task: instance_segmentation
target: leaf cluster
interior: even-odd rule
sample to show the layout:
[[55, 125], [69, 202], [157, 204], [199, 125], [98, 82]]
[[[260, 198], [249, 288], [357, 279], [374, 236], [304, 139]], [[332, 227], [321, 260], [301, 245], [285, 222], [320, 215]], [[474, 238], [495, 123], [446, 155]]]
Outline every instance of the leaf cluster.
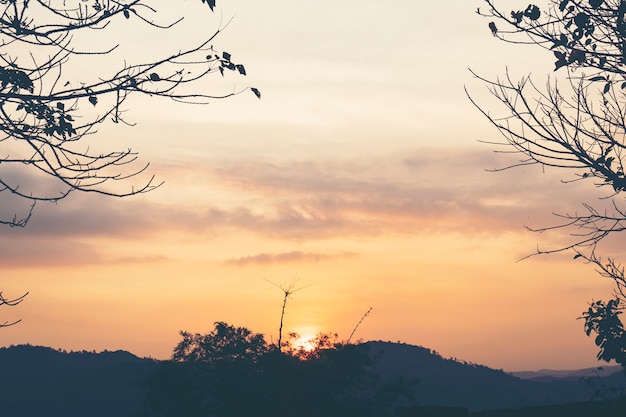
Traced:
[[[8, 148], [0, 160], [6, 170], [26, 167], [34, 175], [43, 175], [58, 184], [53, 191], [24, 190], [20, 183], [10, 181], [8, 176], [0, 176], [0, 191], [32, 203], [30, 212], [24, 218], [0, 219], [0, 223], [24, 227], [36, 202], [43, 201], [58, 201], [75, 191], [91, 192], [122, 197], [150, 191], [160, 186], [152, 177], [137, 186], [119, 188], [116, 184], [141, 174], [148, 166], [135, 166], [137, 155], [129, 149], [106, 152], [95, 152], [84, 142], [106, 121], [133, 125], [125, 119], [124, 104], [132, 94], [191, 103], [205, 103], [237, 94], [244, 90], [213, 95], [204, 80], [210, 76], [230, 70], [246, 76], [244, 65], [232, 63], [229, 53], [216, 51], [211, 44], [224, 27], [197, 38], [194, 46], [169, 52], [155, 51], [155, 56], [145, 62], [125, 63], [110, 73], [97, 73], [101, 58], [111, 55], [121, 44], [113, 44], [107, 49], [81, 49], [77, 45], [87, 34], [105, 39], [113, 38], [112, 24], [141, 25], [147, 30], [166, 31], [182, 22], [183, 17], [169, 22], [146, 0], [69, 0], [61, 2], [49, 0], [10, 0], [0, 2], [0, 142]], [[79, 56], [92, 61], [95, 73], [80, 71], [78, 81], [66, 81], [64, 73]], [[215, 0], [202, 0], [213, 12]], [[259, 98], [258, 89], [250, 89]]]
[[601, 301], [593, 302], [584, 314], [586, 334], [596, 333], [595, 343], [600, 349], [598, 359], [614, 360], [626, 368], [626, 338], [620, 315], [626, 299], [624, 269], [614, 258], [601, 259], [596, 253], [599, 245], [605, 238], [626, 231], [626, 204], [623, 193], [626, 186], [626, 0], [549, 0], [546, 6], [528, 5], [525, 9], [508, 12], [496, 5], [496, 0], [485, 0], [488, 10], [477, 13], [494, 20], [488, 23], [491, 33], [500, 40], [513, 44], [529, 44], [541, 47], [553, 54], [556, 59], [553, 70], [559, 72], [540, 87], [527, 76], [516, 82], [509, 76], [493, 80], [474, 75], [483, 82], [504, 110], [504, 114], [493, 114], [468, 96], [489, 122], [499, 130], [505, 140], [496, 143], [507, 149], [499, 152], [521, 154], [519, 162], [501, 169], [532, 165], [539, 165], [544, 168], [568, 171], [574, 175], [562, 182], [582, 181], [607, 191], [600, 203], [582, 202], [583, 209], [557, 215], [561, 222], [553, 226], [530, 230], [542, 232], [550, 230], [567, 230], [574, 242], [548, 250], [537, 249], [535, 255], [573, 250], [575, 259], [581, 259], [595, 267], [600, 276], [611, 279], [615, 284], [615, 299], [605, 303]]
[[[559, 250], [595, 245], [609, 234], [623, 230], [626, 220], [626, 212], [619, 194], [626, 189], [626, 109], [624, 102], [626, 83], [623, 58], [626, 43], [625, 2], [607, 0], [601, 1], [575, 0], [549, 1], [545, 8], [530, 3], [527, 8], [507, 13], [496, 6], [495, 1], [486, 0], [489, 10], [478, 14], [496, 19], [507, 26], [509, 30], [497, 30], [498, 39], [515, 44], [528, 43], [542, 47], [553, 52], [557, 58], [554, 69], [566, 68], [565, 81], [548, 79], [544, 87], [534, 83], [530, 76], [514, 81], [508, 76], [493, 81], [473, 74], [485, 83], [491, 93], [502, 105], [505, 114], [495, 114], [486, 110], [468, 95], [470, 99], [489, 121], [498, 129], [505, 139], [501, 144], [522, 156], [519, 162], [504, 169], [535, 164], [550, 168], [563, 169], [575, 174], [565, 182], [578, 181], [592, 182], [597, 187], [608, 187], [607, 199], [611, 199], [613, 211], [601, 211], [588, 203], [584, 203], [586, 214], [576, 213], [560, 215], [565, 221], [555, 228], [576, 228], [578, 241]], [[581, 71], [592, 71], [591, 75]]]
[[620, 304], [620, 299], [616, 298], [605, 303], [601, 300], [592, 302], [586, 312], [584, 312], [582, 317], [585, 321], [585, 331], [588, 337], [592, 333], [596, 333], [595, 343], [600, 349], [597, 358], [608, 362], [612, 360], [623, 366], [626, 365], [626, 332], [619, 317], [622, 313], [623, 308]]
[[491, 32], [506, 42], [536, 44], [552, 51], [557, 59], [554, 70], [566, 67], [587, 67], [620, 75], [625, 61], [623, 39], [626, 33], [626, 25], [624, 21], [626, 7], [621, 0], [571, 0], [549, 1], [547, 6], [541, 7], [531, 3], [523, 10], [512, 10], [508, 14], [496, 5], [496, 1], [486, 0], [488, 11], [484, 12], [477, 10], [479, 14], [496, 19], [505, 25], [506, 29], [494, 31], [495, 23], [490, 23]]

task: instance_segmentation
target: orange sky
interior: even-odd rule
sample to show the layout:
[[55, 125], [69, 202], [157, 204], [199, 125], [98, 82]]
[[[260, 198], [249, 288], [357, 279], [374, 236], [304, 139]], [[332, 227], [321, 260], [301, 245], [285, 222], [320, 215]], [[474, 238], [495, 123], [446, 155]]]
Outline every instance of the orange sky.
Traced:
[[[552, 211], [572, 211], [596, 192], [583, 184], [562, 185], [563, 173], [531, 169], [492, 173], [484, 171], [509, 162], [478, 140], [494, 141], [500, 138], [464, 96], [463, 85], [488, 103], [483, 86], [471, 78], [468, 66], [487, 77], [503, 73], [507, 65], [517, 76], [532, 71], [540, 81], [552, 70], [552, 57], [539, 50], [502, 45], [491, 36], [486, 22], [472, 13], [481, 1], [433, 2], [397, 1], [385, 6], [373, 1], [309, 2], [235, 0], [223, 3], [217, 16], [201, 18], [217, 26], [220, 15], [236, 17], [215, 44], [246, 65], [249, 77], [215, 80], [220, 89], [253, 84], [264, 93], [260, 102], [251, 93], [201, 106], [140, 100], [130, 101], [128, 117], [139, 125], [133, 128], [105, 125], [93, 139], [95, 146], [132, 146], [164, 185], [154, 192], [124, 200], [77, 194], [55, 205], [39, 205], [27, 229], [0, 229], [0, 263], [3, 267], [2, 292], [8, 296], [31, 292], [19, 308], [2, 308], [3, 320], [23, 319], [19, 325], [1, 331], [3, 345], [27, 343], [77, 350], [125, 349], [141, 356], [167, 358], [178, 339], [178, 330], [209, 332], [216, 320], [246, 326], [276, 341], [282, 293], [267, 281], [307, 286], [288, 301], [285, 329], [302, 333], [335, 332], [345, 339], [368, 307], [375, 309], [360, 327], [355, 338], [401, 341], [433, 348], [443, 355], [507, 370], [595, 366], [594, 340], [585, 337], [579, 316], [590, 300], [610, 296], [611, 286], [567, 254], [516, 261], [539, 246], [559, 245], [564, 236], [528, 233], [523, 227], [553, 224]], [[171, 38], [157, 39], [144, 53], [196, 36], [206, 30], [190, 18]], [[140, 27], [131, 26], [125, 36], [133, 36]]]

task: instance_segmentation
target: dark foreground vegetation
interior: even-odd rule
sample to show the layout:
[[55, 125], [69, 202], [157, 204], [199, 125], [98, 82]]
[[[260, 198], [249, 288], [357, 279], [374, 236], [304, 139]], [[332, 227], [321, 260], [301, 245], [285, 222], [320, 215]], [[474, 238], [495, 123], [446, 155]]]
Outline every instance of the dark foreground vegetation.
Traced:
[[315, 349], [305, 351], [285, 342], [280, 350], [249, 330], [216, 322], [215, 330], [207, 334], [183, 333], [170, 361], [137, 358], [128, 352], [66, 352], [26, 345], [0, 349], [0, 364], [3, 374], [0, 384], [3, 417], [77, 416], [106, 417], [214, 416], [219, 417], [276, 416], [287, 417], [312, 416], [424, 416], [500, 416], [517, 417], [622, 415], [626, 407], [625, 400], [601, 398], [590, 401], [594, 393], [612, 393], [608, 388], [626, 387], [626, 378], [621, 371], [606, 377], [587, 379], [553, 379], [542, 382], [521, 379], [498, 370], [445, 358], [427, 348], [388, 342], [370, 342], [358, 344], [343, 344], [328, 336], [317, 337]]

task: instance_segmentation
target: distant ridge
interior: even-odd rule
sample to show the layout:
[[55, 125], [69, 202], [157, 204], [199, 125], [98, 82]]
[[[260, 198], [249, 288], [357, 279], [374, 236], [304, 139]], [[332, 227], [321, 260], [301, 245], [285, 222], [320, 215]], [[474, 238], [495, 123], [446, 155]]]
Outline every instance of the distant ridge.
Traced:
[[[419, 379], [414, 389], [417, 405], [429, 405], [466, 407], [473, 411], [494, 409], [517, 408], [541, 405], [550, 405], [589, 400], [594, 392], [586, 382], [577, 378], [573, 380], [559, 380], [544, 382], [524, 380], [500, 370], [496, 370], [480, 365], [444, 358], [432, 350], [423, 347], [389, 342], [376, 341], [368, 343], [372, 355], [380, 355], [378, 369], [381, 374], [390, 378], [401, 377]], [[626, 386], [626, 376], [618, 375], [609, 382], [615, 385]]]
[[608, 366], [586, 368], [575, 370], [558, 370], [544, 369], [536, 371], [531, 371], [509, 372], [512, 375], [522, 379], [548, 381], [560, 379], [578, 379], [581, 377], [605, 377], [619, 372], [623, 372], [623, 368], [619, 365], [610, 365]]

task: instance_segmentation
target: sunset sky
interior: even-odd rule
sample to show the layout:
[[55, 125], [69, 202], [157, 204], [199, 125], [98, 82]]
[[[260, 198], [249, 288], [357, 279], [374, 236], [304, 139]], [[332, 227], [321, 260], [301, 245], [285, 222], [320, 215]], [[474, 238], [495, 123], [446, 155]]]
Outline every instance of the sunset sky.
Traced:
[[[523, 228], [555, 224], [554, 212], [573, 212], [597, 194], [588, 184], [561, 184], [571, 174], [530, 167], [497, 173], [486, 171], [514, 161], [511, 156], [494, 153], [496, 146], [478, 142], [502, 139], [466, 98], [464, 88], [496, 113], [499, 109], [467, 68], [487, 77], [503, 75], [507, 68], [515, 79], [530, 73], [542, 86], [553, 67], [553, 56], [537, 48], [507, 45], [492, 37], [485, 20], [473, 13], [484, 1], [370, 1], [219, 0], [215, 15], [197, 0], [187, 0], [164, 16], [188, 15], [175, 31], [137, 43], [145, 55], [156, 56], [189, 40], [200, 39], [234, 16], [214, 45], [247, 66], [248, 77], [208, 78], [219, 89], [255, 86], [263, 93], [260, 101], [249, 91], [202, 107], [142, 98], [129, 100], [126, 116], [136, 127], [103, 124], [97, 135], [98, 145], [112, 150], [132, 147], [163, 186], [150, 193], [125, 199], [75, 193], [57, 204], [39, 204], [27, 228], [0, 228], [0, 259], [3, 295], [9, 297], [31, 292], [19, 308], [0, 307], [1, 321], [23, 320], [18, 325], [0, 330], [1, 345], [27, 343], [71, 350], [128, 350], [137, 355], [167, 359], [179, 339], [178, 330], [208, 333], [219, 320], [264, 333], [268, 340], [277, 340], [282, 294], [272, 283], [305, 287], [288, 300], [284, 328], [306, 335], [336, 331], [344, 340], [370, 306], [374, 309], [357, 330], [354, 339], [399, 341], [435, 349], [442, 355], [506, 370], [569, 369], [596, 365], [594, 340], [585, 336], [580, 315], [592, 299], [609, 298], [612, 286], [568, 253], [517, 261], [540, 247], [554, 247], [567, 240], [555, 233], [534, 234]], [[125, 36], [143, 38], [143, 25], [128, 23]], [[85, 67], [90, 72], [107, 69], [99, 64]]]

